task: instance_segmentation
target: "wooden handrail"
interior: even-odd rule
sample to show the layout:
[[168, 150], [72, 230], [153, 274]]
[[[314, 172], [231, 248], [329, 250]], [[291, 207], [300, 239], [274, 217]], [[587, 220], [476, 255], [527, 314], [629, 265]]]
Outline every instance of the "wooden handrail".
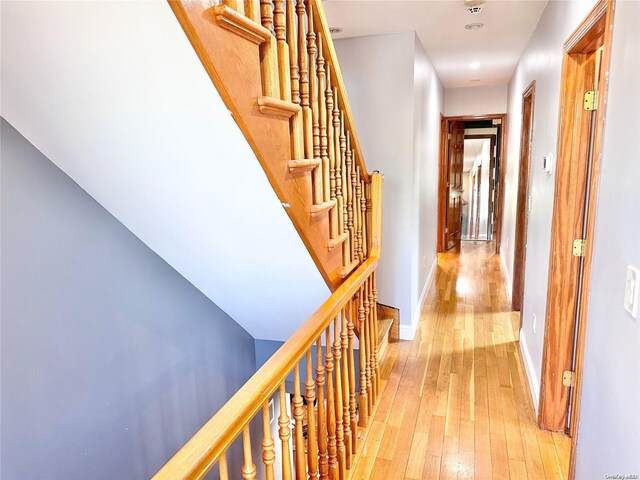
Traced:
[[372, 207], [371, 238], [371, 247], [368, 257], [316, 311], [244, 385], [174, 456], [153, 478], [156, 480], [201, 479], [221, 457], [254, 417], [262, 410], [265, 403], [280, 387], [289, 374], [316, 342], [319, 337], [330, 325], [346, 304], [360, 289], [376, 268], [380, 254], [382, 229], [382, 175], [374, 172], [371, 176], [371, 203]]
[[333, 85], [337, 87], [342, 100], [342, 108], [344, 111], [344, 117], [346, 125], [351, 132], [351, 144], [352, 148], [356, 153], [356, 161], [361, 171], [361, 175], [367, 184], [371, 182], [371, 175], [367, 169], [357, 133], [346, 89], [342, 75], [327, 19], [325, 13], [321, 0], [307, 0], [313, 4], [313, 10], [317, 14], [313, 16], [314, 26], [316, 30], [322, 32], [321, 38], [325, 52], [325, 59], [331, 66], [331, 80]]

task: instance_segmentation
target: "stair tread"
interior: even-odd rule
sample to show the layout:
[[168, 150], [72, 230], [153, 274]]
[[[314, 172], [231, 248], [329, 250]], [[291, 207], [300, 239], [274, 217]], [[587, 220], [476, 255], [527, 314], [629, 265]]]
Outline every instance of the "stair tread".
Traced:
[[333, 239], [330, 239], [328, 243], [328, 248], [331, 249], [335, 248], [335, 247], [340, 245], [346, 241], [349, 235], [349, 232], [345, 232]]
[[359, 259], [354, 259], [349, 265], [345, 266], [342, 267], [341, 272], [341, 276], [344, 278], [348, 276], [355, 268], [359, 263]]
[[269, 30], [258, 23], [237, 12], [231, 8], [225, 5], [217, 5], [213, 7], [216, 20], [220, 26], [258, 45], [266, 41], [272, 36]]
[[314, 215], [321, 213], [332, 208], [336, 204], [336, 200], [331, 200], [319, 204], [315, 204], [311, 206], [311, 214]]
[[289, 161], [288, 165], [290, 171], [303, 172], [310, 171], [314, 169], [321, 164], [321, 160], [318, 158], [314, 159], [294, 159]]
[[301, 106], [295, 103], [268, 96], [259, 96], [257, 101], [260, 112], [267, 115], [284, 118], [290, 118], [301, 110]]
[[389, 333], [393, 323], [393, 319], [379, 319], [378, 322], [378, 343], [382, 343], [381, 342], [388, 334]]

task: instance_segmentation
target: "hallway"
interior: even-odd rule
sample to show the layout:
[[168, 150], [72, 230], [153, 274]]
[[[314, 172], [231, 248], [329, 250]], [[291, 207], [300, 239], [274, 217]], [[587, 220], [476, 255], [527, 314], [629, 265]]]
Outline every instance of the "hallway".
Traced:
[[414, 341], [393, 342], [382, 366], [383, 392], [352, 479], [430, 479], [435, 478], [564, 479], [568, 468], [570, 443], [567, 436], [538, 430], [525, 374], [516, 343], [518, 315], [512, 314], [506, 297], [505, 282], [498, 255], [493, 254], [493, 242], [463, 242], [461, 253], [440, 254], [433, 284], [425, 302]]

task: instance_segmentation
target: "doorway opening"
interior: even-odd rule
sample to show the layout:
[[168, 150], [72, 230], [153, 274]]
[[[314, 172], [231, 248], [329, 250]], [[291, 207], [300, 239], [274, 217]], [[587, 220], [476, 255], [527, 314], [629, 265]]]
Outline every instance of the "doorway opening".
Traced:
[[572, 447], [570, 466], [570, 479], [575, 473], [575, 449], [578, 431], [587, 310], [591, 273], [592, 253], [604, 118], [607, 92], [607, 83], [613, 26], [614, 0], [601, 0], [565, 43], [562, 68], [560, 116], [549, 270], [546, 319], [538, 422], [541, 428], [571, 435]]
[[506, 114], [491, 114], [493, 115], [471, 116], [441, 117], [441, 140], [438, 207], [438, 252], [442, 252], [460, 247], [460, 242], [466, 240], [495, 242], [495, 252], [499, 251], [500, 236], [502, 220], [502, 193], [504, 186], [504, 177], [503, 158], [506, 122]]
[[512, 293], [512, 310], [521, 311], [524, 298], [524, 291], [526, 256], [527, 230], [530, 205], [529, 185], [530, 167], [530, 161], [532, 142], [535, 93], [535, 79], [523, 93], [522, 108], [522, 124], [520, 148], [520, 156], [518, 180], [515, 241], [514, 246], [514, 259]]

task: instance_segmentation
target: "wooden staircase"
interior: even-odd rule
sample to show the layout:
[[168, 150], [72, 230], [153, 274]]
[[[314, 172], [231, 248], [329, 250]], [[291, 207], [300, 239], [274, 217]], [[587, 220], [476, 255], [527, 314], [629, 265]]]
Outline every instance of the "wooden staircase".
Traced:
[[[169, 0], [169, 4], [237, 124], [245, 136], [321, 274], [334, 293], [157, 474], [154, 479], [201, 479], [215, 468], [220, 478], [274, 478], [276, 462], [284, 479], [298, 478], [347, 479], [360, 445], [361, 433], [366, 431], [379, 399], [380, 364], [390, 337], [391, 320], [378, 320], [376, 274], [381, 245], [382, 175], [367, 172], [336, 55], [320, 0], [225, 0], [221, 5], [209, 4], [207, 0]], [[269, 401], [280, 399], [277, 436], [272, 434]], [[234, 462], [229, 450], [238, 441], [242, 446], [242, 463]], [[288, 385], [293, 384], [290, 409], [285, 401]]]
[[208, 6], [200, 0], [170, 0], [170, 5], [209, 75], [261, 164], [270, 182], [329, 287], [333, 290], [366, 259], [368, 250], [366, 227], [371, 213], [370, 194], [371, 176], [365, 166], [337, 59], [320, 1], [284, 1], [247, 0], [243, 3], [229, 0], [220, 5]]

